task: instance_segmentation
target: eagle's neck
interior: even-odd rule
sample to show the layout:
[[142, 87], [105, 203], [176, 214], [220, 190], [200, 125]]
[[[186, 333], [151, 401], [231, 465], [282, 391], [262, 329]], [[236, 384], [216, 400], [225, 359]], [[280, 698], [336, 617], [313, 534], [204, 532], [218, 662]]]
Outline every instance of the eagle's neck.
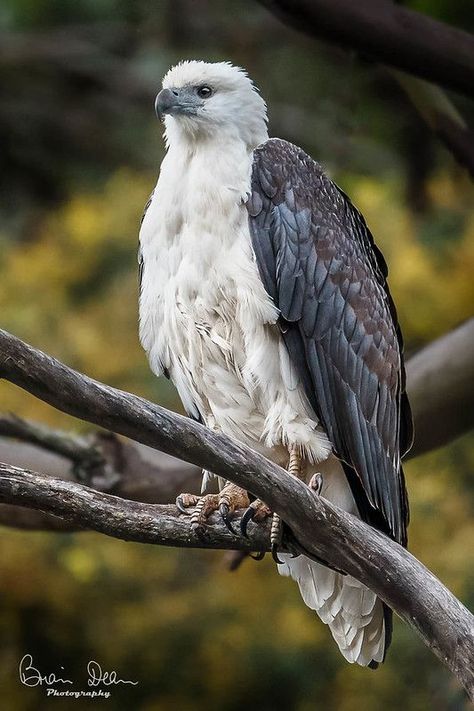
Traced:
[[[253, 153], [242, 140], [224, 141], [219, 138], [195, 143], [180, 141], [171, 143], [162, 164], [156, 192], [162, 206], [175, 224], [192, 224], [196, 226], [196, 233], [214, 231], [208, 223], [218, 215], [230, 219], [233, 212], [241, 207], [249, 192]], [[168, 233], [170, 237], [180, 231], [172, 228]]]
[[182, 116], [178, 122], [173, 116], [165, 116], [165, 143], [170, 149], [177, 148], [193, 152], [204, 150], [223, 150], [234, 144], [242, 144], [245, 149], [250, 152], [268, 139], [266, 116], [265, 112], [251, 112], [239, 121], [215, 124], [201, 124]]

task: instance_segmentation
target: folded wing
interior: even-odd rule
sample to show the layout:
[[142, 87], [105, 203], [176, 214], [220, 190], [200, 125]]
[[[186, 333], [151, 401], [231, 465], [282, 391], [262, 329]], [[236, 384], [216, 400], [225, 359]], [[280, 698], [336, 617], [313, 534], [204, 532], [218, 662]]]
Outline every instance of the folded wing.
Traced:
[[290, 357], [297, 367], [308, 397], [342, 462], [362, 517], [406, 546], [408, 508], [400, 457], [410, 446], [412, 436], [411, 414], [405, 392], [402, 342], [395, 309], [386, 283], [387, 269], [363, 218], [347, 197], [324, 173], [319, 165], [300, 149], [285, 141], [271, 139], [255, 150], [250, 195], [247, 204], [252, 242], [261, 278], [266, 289], [280, 310], [280, 326]]

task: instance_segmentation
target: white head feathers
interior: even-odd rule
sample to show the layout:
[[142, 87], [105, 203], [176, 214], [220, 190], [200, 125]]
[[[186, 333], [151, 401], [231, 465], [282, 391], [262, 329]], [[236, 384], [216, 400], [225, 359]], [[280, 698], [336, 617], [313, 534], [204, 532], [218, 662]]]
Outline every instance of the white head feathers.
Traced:
[[[183, 61], [169, 70], [163, 80], [163, 89], [169, 91], [158, 94], [157, 105], [161, 95], [167, 93], [167, 104], [164, 113], [167, 140], [171, 145], [176, 138], [194, 143], [204, 140], [221, 140], [238, 139], [245, 143], [250, 151], [268, 138], [266, 104], [245, 71], [226, 62], [216, 63], [209, 63], [202, 61]], [[174, 97], [172, 106], [169, 99], [171, 91]]]

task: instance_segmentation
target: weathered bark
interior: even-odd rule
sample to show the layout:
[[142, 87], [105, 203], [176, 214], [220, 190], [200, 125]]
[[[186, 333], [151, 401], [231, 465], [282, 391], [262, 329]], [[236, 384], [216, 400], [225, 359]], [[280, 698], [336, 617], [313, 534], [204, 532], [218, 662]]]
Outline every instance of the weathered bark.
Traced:
[[[323, 560], [364, 582], [417, 631], [428, 646], [456, 675], [474, 699], [474, 618], [464, 606], [413, 556], [384, 535], [314, 494], [306, 485], [249, 448], [220, 434], [136, 396], [111, 388], [76, 372], [54, 359], [32, 348], [4, 331], [0, 331], [0, 375], [61, 410], [104, 427], [212, 471], [246, 489], [265, 501], [291, 528], [290, 547]], [[29, 487], [23, 474], [3, 465], [2, 499], [11, 503], [38, 506], [38, 480]], [[80, 486], [56, 481], [61, 490], [52, 494], [49, 479], [49, 490], [38, 508], [66, 516], [70, 506], [70, 486]], [[115, 520], [122, 535], [133, 535], [119, 528], [127, 503], [86, 489], [87, 494], [75, 511], [73, 523], [80, 524], [80, 512], [98, 497], [112, 505], [119, 502], [118, 518], [110, 508], [106, 519]], [[147, 509], [145, 504], [129, 503], [133, 510], [141, 512], [143, 524], [153, 527], [152, 507]], [[172, 542], [174, 537], [165, 531], [164, 535]], [[86, 524], [92, 525], [93, 515]], [[104, 533], [106, 524], [102, 518]]]
[[305, 33], [356, 51], [362, 56], [415, 75], [472, 97], [474, 93], [474, 37], [468, 33], [387, 0], [281, 0], [258, 0], [263, 5], [286, 23]]
[[[57, 521], [74, 530], [79, 529], [91, 530], [128, 541], [178, 547], [222, 549], [249, 551], [269, 551], [269, 523], [253, 527], [248, 538], [234, 535], [228, 530], [220, 517], [214, 514], [210, 519], [210, 525], [206, 528], [205, 537], [200, 537], [190, 526], [190, 517], [181, 514], [175, 505], [151, 504], [132, 501], [98, 491], [74, 482], [66, 481], [27, 470], [0, 463], [0, 502], [33, 508], [53, 515]], [[238, 530], [239, 516], [234, 520]]]

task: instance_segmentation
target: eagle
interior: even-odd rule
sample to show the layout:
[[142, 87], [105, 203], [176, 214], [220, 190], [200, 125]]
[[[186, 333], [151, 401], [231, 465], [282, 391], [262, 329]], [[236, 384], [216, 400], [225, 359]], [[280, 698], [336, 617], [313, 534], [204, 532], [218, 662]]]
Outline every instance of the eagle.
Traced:
[[[141, 224], [139, 258], [140, 284], [140, 338], [153, 372], [172, 380], [188, 415], [208, 427], [248, 445], [312, 487], [317, 493], [406, 546], [409, 512], [401, 458], [412, 442], [412, 420], [405, 389], [402, 337], [387, 281], [387, 268], [362, 215], [316, 161], [294, 144], [268, 135], [266, 103], [244, 70], [226, 62], [183, 61], [167, 72], [155, 103], [156, 114], [164, 123], [167, 150]], [[282, 546], [282, 522], [273, 514], [270, 538], [279, 573], [296, 580], [305, 603], [327, 624], [343, 656], [349, 662], [373, 668], [383, 661], [391, 639], [392, 611], [362, 582], [302, 555], [293, 558]], [[218, 511], [230, 528], [234, 511], [245, 508], [241, 534], [246, 534], [247, 525], [272, 515], [265, 503], [233, 484], [204, 471], [202, 496], [184, 493], [176, 499], [180, 510], [191, 514], [191, 526], [202, 531], [211, 512]]]

